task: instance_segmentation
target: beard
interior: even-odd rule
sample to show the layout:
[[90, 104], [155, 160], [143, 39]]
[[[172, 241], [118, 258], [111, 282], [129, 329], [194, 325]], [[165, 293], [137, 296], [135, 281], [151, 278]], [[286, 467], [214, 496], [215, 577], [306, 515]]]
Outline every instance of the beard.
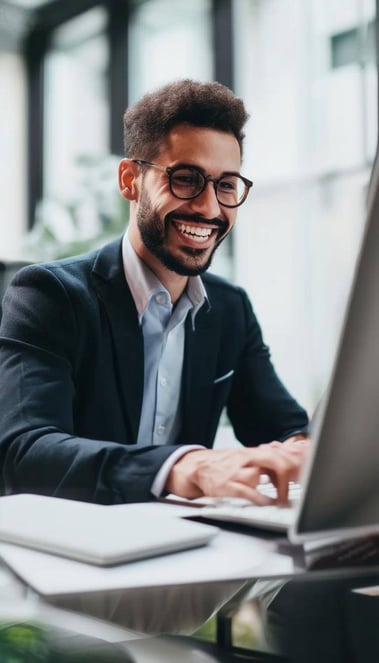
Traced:
[[184, 256], [176, 256], [166, 247], [166, 239], [171, 221], [178, 216], [175, 212], [168, 214], [162, 222], [159, 214], [154, 211], [147, 195], [142, 189], [139, 209], [137, 215], [137, 223], [142, 240], [146, 248], [169, 270], [183, 276], [196, 276], [201, 274], [209, 268], [216, 250], [229, 233], [227, 222], [221, 219], [205, 219], [195, 214], [179, 214], [180, 218], [189, 222], [211, 224], [218, 228], [218, 238], [211, 252], [207, 257], [207, 249], [195, 248], [183, 246], [181, 250]]

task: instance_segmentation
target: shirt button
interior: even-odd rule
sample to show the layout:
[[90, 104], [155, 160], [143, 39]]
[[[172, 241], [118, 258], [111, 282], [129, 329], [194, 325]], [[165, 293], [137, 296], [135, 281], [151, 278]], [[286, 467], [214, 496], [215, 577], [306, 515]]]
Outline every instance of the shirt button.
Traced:
[[167, 428], [163, 425], [159, 425], [157, 428], [157, 434], [160, 435], [164, 434], [164, 433], [166, 429]]
[[160, 381], [160, 385], [164, 387], [167, 385], [167, 379], [165, 377], [161, 377]]
[[159, 304], [164, 304], [166, 300], [166, 298], [164, 294], [160, 293], [161, 294], [156, 295], [156, 302]]

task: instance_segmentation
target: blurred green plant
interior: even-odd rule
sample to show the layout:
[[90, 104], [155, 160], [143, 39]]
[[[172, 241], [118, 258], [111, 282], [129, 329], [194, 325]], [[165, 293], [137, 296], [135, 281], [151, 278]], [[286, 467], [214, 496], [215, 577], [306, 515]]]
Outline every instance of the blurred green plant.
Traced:
[[78, 254], [99, 246], [122, 234], [127, 226], [129, 215], [129, 203], [120, 195], [117, 184], [117, 169], [120, 157], [112, 154], [104, 157], [80, 156], [76, 164], [77, 172], [75, 190], [69, 195], [42, 198], [37, 207], [33, 228], [26, 236], [23, 249], [24, 259], [30, 261], [50, 260]]
[[[260, 634], [261, 630], [260, 618], [253, 604], [248, 603], [242, 604], [239, 611], [233, 616], [232, 625], [232, 638], [234, 646], [243, 648], [249, 650], [259, 649], [260, 650], [265, 649], [265, 647]], [[211, 642], [216, 642], [216, 634], [217, 628], [215, 615], [206, 622], [194, 633], [194, 637]]]
[[18, 622], [20, 623], [2, 623], [0, 627], [0, 659], [2, 663], [47, 663], [49, 660], [49, 649], [44, 631], [36, 624]]

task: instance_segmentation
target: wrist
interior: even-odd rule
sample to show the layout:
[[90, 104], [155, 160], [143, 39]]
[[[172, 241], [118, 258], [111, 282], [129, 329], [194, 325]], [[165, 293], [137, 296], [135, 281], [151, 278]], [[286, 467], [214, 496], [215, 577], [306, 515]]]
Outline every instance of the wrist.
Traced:
[[285, 439], [284, 442], [297, 442], [307, 440], [309, 440], [309, 436], [305, 433], [298, 433], [300, 434], [296, 434]]
[[194, 458], [199, 454], [203, 454], [205, 450], [194, 449], [190, 449], [187, 453], [180, 458], [172, 467], [167, 478], [165, 486], [165, 491], [190, 499], [202, 496], [203, 494], [196, 481], [197, 473], [197, 459]]

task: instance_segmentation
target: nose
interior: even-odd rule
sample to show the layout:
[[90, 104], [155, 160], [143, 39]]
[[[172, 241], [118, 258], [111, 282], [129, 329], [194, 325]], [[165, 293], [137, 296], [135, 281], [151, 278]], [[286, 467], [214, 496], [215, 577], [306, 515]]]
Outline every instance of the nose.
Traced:
[[189, 201], [191, 209], [195, 212], [200, 213], [205, 218], [211, 219], [220, 216], [220, 206], [217, 199], [214, 182], [210, 180], [208, 180], [204, 190], [195, 198]]

